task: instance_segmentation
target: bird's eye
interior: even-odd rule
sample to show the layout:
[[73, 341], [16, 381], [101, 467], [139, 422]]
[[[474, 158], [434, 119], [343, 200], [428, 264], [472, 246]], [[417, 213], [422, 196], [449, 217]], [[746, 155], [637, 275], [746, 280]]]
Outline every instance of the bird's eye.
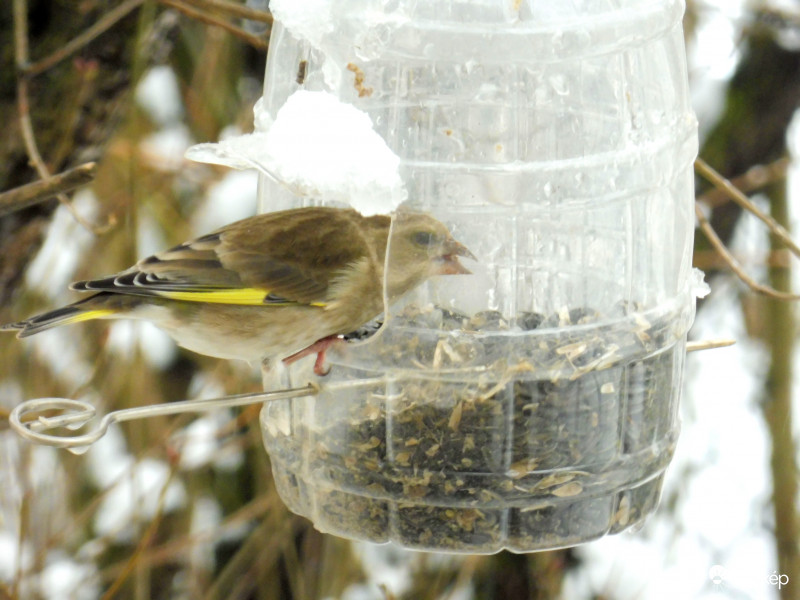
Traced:
[[413, 234], [412, 239], [415, 244], [426, 247], [430, 246], [437, 242], [439, 238], [434, 233], [427, 231], [418, 231]]

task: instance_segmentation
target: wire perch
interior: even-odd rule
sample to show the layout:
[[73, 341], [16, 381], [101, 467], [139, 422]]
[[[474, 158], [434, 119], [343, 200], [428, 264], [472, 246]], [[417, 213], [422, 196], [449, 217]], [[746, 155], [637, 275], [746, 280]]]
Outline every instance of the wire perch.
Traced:
[[[57, 428], [66, 428], [72, 430], [82, 429], [96, 416], [96, 408], [86, 401], [57, 398], [45, 398], [26, 401], [14, 408], [9, 417], [10, 425], [19, 435], [32, 442], [67, 449], [86, 448], [101, 438], [106, 432], [111, 424], [124, 421], [189, 412], [202, 412], [222, 408], [239, 406], [285, 399], [316, 395], [320, 389], [314, 383], [307, 386], [276, 391], [235, 395], [205, 400], [191, 400], [119, 410], [106, 414], [92, 431], [78, 435], [45, 433]], [[65, 411], [52, 417], [33, 414], [55, 410]]]
[[[303, 387], [274, 391], [235, 395], [205, 400], [187, 400], [149, 406], [138, 407], [114, 411], [103, 416], [93, 430], [79, 435], [45, 433], [62, 427], [74, 431], [84, 428], [96, 415], [96, 408], [86, 401], [58, 398], [48, 398], [29, 400], [15, 407], [9, 416], [10, 426], [22, 437], [32, 442], [76, 451], [87, 448], [103, 436], [111, 424], [124, 421], [190, 412], [203, 412], [211, 410], [315, 395], [319, 394], [319, 386], [312, 382]], [[734, 340], [707, 340], [687, 343], [687, 352], [723, 347], [733, 344]], [[46, 416], [37, 413], [62, 410], [61, 414]]]

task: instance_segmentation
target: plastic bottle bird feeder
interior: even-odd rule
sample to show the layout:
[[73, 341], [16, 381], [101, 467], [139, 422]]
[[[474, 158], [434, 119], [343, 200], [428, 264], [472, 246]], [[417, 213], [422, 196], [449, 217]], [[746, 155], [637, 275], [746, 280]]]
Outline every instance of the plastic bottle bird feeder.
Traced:
[[[280, 494], [292, 510], [311, 519], [319, 530], [346, 537], [422, 550], [482, 553], [534, 551], [577, 544], [632, 527], [654, 510], [678, 434], [678, 410], [687, 331], [694, 317], [694, 281], [690, 264], [693, 228], [693, 160], [696, 154], [696, 122], [689, 105], [679, 0], [638, 0], [544, 3], [529, 1], [331, 1], [316, 23], [276, 7], [262, 107], [273, 116], [296, 90], [325, 91], [366, 113], [400, 162], [400, 174], [409, 195], [402, 208], [434, 215], [478, 258], [465, 264], [473, 274], [431, 279], [386, 309], [380, 329], [330, 355], [331, 374], [321, 380], [318, 396], [268, 403], [261, 412], [263, 434]], [[282, 185], [264, 179], [261, 191], [264, 210], [301, 206], [302, 202]]]

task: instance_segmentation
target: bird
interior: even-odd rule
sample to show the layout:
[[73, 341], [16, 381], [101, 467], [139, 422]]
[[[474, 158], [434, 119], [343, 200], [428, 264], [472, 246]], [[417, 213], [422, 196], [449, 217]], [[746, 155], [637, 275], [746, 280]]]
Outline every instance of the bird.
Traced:
[[425, 213], [400, 211], [393, 218], [387, 215], [364, 216], [352, 209], [320, 206], [270, 212], [243, 219], [144, 259], [115, 275], [73, 283], [70, 289], [93, 294], [75, 303], [14, 323], [1, 326], [0, 330], [17, 332], [17, 338], [25, 338], [57, 326], [97, 319], [138, 319], [151, 321], [171, 336], [182, 348], [213, 357], [259, 362], [266, 370], [279, 359], [287, 364], [316, 353], [315, 374], [325, 375], [325, 351], [335, 342], [383, 313], [385, 300], [391, 303], [433, 276], [471, 273], [458, 258], [477, 259], [440, 221]]

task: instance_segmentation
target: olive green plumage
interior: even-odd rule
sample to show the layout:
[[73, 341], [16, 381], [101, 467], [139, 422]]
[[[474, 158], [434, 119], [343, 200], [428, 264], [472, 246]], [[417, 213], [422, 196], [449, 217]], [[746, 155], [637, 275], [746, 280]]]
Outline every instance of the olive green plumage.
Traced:
[[282, 359], [322, 339], [351, 332], [381, 313], [384, 308], [384, 271], [386, 266], [386, 292], [390, 303], [434, 275], [469, 273], [458, 260], [459, 255], [474, 258], [437, 219], [421, 213], [399, 213], [391, 230], [390, 259], [385, 266], [391, 219], [383, 215], [365, 217], [350, 209], [315, 207], [268, 213], [235, 222], [216, 231], [144, 259], [131, 268], [113, 276], [72, 284], [72, 289], [95, 294], [74, 304], [3, 327], [23, 338], [59, 325], [100, 318], [129, 318], [151, 320], [187, 349], [211, 356], [264, 361]]

